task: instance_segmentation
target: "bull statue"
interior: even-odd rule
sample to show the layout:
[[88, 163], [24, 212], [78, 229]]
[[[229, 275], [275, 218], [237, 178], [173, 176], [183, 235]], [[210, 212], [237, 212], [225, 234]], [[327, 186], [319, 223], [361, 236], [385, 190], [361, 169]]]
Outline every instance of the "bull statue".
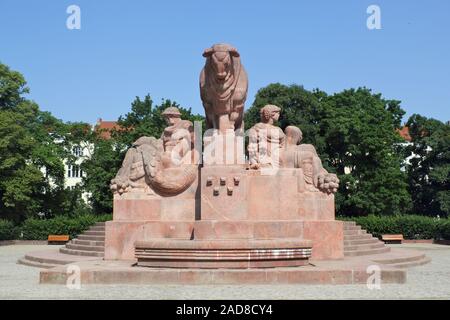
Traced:
[[206, 129], [217, 129], [220, 133], [224, 133], [230, 129], [234, 131], [244, 129], [243, 116], [244, 104], [247, 96], [248, 84], [247, 74], [241, 63], [239, 53], [235, 48], [228, 44], [215, 44], [210, 48], [206, 49], [203, 54], [206, 59], [205, 65], [200, 74], [200, 93], [206, 116]]

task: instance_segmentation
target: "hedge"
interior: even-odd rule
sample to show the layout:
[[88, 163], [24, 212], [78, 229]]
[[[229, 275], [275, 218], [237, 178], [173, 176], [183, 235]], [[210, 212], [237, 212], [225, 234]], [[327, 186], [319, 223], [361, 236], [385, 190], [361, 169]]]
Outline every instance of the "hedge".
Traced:
[[355, 217], [340, 217], [337, 219], [354, 221], [363, 228], [377, 237], [381, 237], [382, 234], [403, 234], [405, 239], [441, 239], [450, 240], [450, 224], [449, 219], [439, 219], [430, 217], [415, 215], [405, 215], [385, 216], [367, 215], [369, 216]]
[[24, 240], [46, 240], [49, 234], [66, 234], [73, 238], [84, 231], [97, 222], [111, 220], [111, 215], [102, 215], [100, 216], [88, 214], [75, 217], [58, 216], [58, 217], [50, 219], [34, 219], [36, 218], [27, 219], [20, 227]]
[[0, 240], [13, 240], [18, 238], [18, 230], [13, 223], [13, 222], [6, 220], [0, 219]]
[[[403, 234], [405, 239], [441, 239], [450, 240], [450, 219], [438, 219], [424, 216], [414, 215], [380, 216], [371, 215], [362, 217], [339, 217], [336, 219], [354, 221], [364, 229], [378, 238], [383, 234]], [[42, 219], [30, 218], [24, 221], [22, 225], [16, 226], [10, 221], [0, 219], [0, 240], [12, 240], [16, 239], [33, 240], [46, 240], [49, 234], [68, 234], [72, 238], [83, 232], [97, 222], [107, 221], [112, 219], [111, 214], [99, 215], [86, 214], [74, 217], [60, 216], [50, 219]]]
[[439, 224], [439, 228], [438, 232], [441, 239], [450, 240], [450, 220], [448, 219], [446, 219], [446, 220]]
[[0, 220], [0, 240], [10, 240], [14, 239], [33, 240], [47, 240], [49, 234], [67, 234], [72, 238], [83, 232], [97, 222], [101, 222], [111, 220], [112, 218], [111, 214], [99, 215], [88, 214], [72, 217], [60, 216], [50, 219], [44, 219], [30, 218], [24, 221], [21, 225], [14, 227], [13, 223], [5, 220]]

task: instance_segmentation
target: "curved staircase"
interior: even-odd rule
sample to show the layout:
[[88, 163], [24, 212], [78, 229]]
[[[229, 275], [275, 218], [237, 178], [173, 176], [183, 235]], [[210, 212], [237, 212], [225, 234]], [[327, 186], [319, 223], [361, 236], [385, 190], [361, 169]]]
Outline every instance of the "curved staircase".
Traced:
[[344, 221], [344, 256], [349, 257], [370, 256], [371, 261], [391, 267], [398, 268], [406, 268], [423, 265], [432, 261], [426, 255], [416, 251], [409, 251], [404, 249], [400, 253], [398, 249], [392, 249], [388, 247], [381, 241], [363, 229], [353, 221]]
[[76, 238], [70, 241], [62, 248], [60, 248], [60, 252], [64, 254], [84, 256], [100, 257], [104, 257], [105, 243], [105, 223], [103, 222], [101, 223], [97, 223], [88, 230], [83, 233]]
[[353, 221], [344, 221], [344, 256], [348, 257], [353, 256], [357, 256], [370, 255], [384, 253], [389, 252], [390, 248], [386, 246], [383, 242], [369, 234]]
[[[381, 241], [371, 235], [364, 230], [353, 221], [344, 221], [344, 257], [351, 259], [355, 259], [367, 257], [371, 261], [390, 267], [399, 268], [405, 268], [422, 265], [432, 260], [420, 252], [404, 249], [399, 249], [388, 247]], [[73, 239], [62, 248], [29, 253], [17, 261], [21, 264], [47, 269], [66, 264], [84, 261], [100, 260], [104, 257], [105, 239], [105, 223], [101, 222], [94, 225], [88, 230]]]
[[48, 269], [61, 265], [83, 261], [98, 260], [103, 258], [105, 245], [105, 222], [99, 222], [92, 226], [86, 231], [70, 241], [63, 247], [57, 249], [34, 252], [27, 254], [22, 258], [18, 260], [18, 264]]

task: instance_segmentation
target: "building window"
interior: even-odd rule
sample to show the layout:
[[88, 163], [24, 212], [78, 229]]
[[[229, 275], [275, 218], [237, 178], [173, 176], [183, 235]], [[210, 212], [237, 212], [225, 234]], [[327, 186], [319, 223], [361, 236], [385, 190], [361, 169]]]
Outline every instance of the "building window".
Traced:
[[83, 155], [82, 148], [79, 146], [74, 146], [72, 150], [73, 154], [78, 157], [82, 156]]
[[75, 165], [71, 165], [69, 166], [68, 167], [68, 172], [67, 176], [70, 178], [79, 178], [83, 176], [83, 172], [80, 167], [81, 166]]
[[72, 177], [78, 177], [78, 167], [76, 166], [72, 166]]

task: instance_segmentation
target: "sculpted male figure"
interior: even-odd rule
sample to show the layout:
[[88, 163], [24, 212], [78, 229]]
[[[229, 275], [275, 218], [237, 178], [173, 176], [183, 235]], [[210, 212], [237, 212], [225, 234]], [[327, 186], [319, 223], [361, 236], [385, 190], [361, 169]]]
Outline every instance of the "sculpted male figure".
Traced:
[[195, 180], [197, 167], [192, 163], [193, 155], [193, 126], [191, 121], [181, 119], [181, 114], [177, 107], [169, 107], [162, 114], [169, 126], [165, 128], [160, 139], [152, 137], [142, 137], [137, 140], [127, 152], [121, 168], [114, 179], [111, 182], [111, 190], [120, 194], [135, 191], [143, 191], [153, 195], [155, 191], [161, 195], [173, 195], [184, 191]]
[[194, 135], [193, 125], [191, 121], [181, 119], [181, 114], [177, 107], [168, 107], [162, 114], [169, 126], [164, 129], [161, 138], [163, 142], [164, 152], [162, 156], [162, 163], [165, 168], [176, 166], [183, 163], [187, 164], [191, 164], [191, 150], [193, 149]]
[[249, 131], [249, 142], [248, 149], [250, 165], [250, 169], [257, 169], [263, 167], [268, 167], [277, 168], [281, 166], [282, 154], [285, 144], [285, 135], [281, 129], [273, 124], [279, 119], [281, 108], [274, 105], [265, 105], [260, 111], [261, 122], [253, 126]]
[[300, 144], [303, 137], [302, 132], [298, 127], [293, 126], [289, 126], [285, 128], [286, 140], [286, 147], [283, 154], [283, 166], [289, 168], [302, 168], [306, 185], [307, 191], [316, 191], [318, 190], [329, 193], [336, 193], [339, 186], [339, 180], [335, 174], [328, 173], [323, 167], [320, 159], [314, 146], [310, 144]]

